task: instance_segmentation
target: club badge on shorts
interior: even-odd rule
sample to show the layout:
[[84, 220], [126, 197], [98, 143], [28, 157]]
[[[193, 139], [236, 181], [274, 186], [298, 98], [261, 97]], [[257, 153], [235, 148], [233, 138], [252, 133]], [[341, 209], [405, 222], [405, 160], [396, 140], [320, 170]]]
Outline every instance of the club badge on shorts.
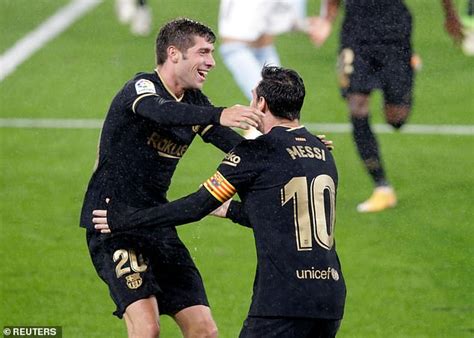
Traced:
[[140, 277], [140, 273], [135, 273], [128, 276], [126, 276], [126, 282], [129, 289], [137, 289], [142, 285], [143, 281], [141, 275]]

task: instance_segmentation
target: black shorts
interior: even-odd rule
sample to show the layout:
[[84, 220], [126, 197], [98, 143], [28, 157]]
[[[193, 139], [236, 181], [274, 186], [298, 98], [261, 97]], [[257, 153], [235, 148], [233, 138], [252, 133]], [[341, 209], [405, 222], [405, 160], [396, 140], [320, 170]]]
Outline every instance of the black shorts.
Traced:
[[412, 50], [409, 42], [401, 43], [375, 45], [365, 44], [341, 48], [337, 64], [338, 78], [342, 96], [345, 97], [349, 94], [354, 93], [370, 94], [373, 89], [381, 89], [383, 93], [385, 103], [397, 105], [406, 105], [411, 106], [412, 98], [412, 91], [414, 79], [414, 72], [411, 64]]
[[265, 338], [269, 337], [288, 338], [328, 338], [335, 337], [342, 320], [322, 319], [299, 318], [279, 317], [259, 317], [249, 316], [244, 322], [243, 327], [238, 338]]
[[117, 317], [122, 318], [127, 306], [138, 300], [147, 298], [153, 295], [157, 298], [160, 314], [173, 315], [185, 308], [195, 305], [202, 305], [209, 306], [202, 279], [188, 251], [177, 235], [165, 238], [151, 231], [141, 230], [108, 234], [103, 234], [93, 231], [87, 231], [87, 242], [92, 261], [99, 276], [108, 285], [110, 294], [117, 307], [114, 313]]

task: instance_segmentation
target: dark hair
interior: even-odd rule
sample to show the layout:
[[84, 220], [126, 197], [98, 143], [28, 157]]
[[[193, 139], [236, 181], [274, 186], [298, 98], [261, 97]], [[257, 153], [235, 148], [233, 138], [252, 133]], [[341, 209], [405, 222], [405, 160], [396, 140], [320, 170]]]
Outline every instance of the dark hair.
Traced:
[[158, 65], [162, 65], [167, 60], [167, 48], [172, 45], [179, 49], [183, 53], [195, 44], [194, 37], [199, 36], [205, 38], [207, 42], [214, 43], [216, 39], [216, 37], [212, 30], [207, 26], [199, 22], [186, 18], [178, 18], [169, 22], [162, 27], [157, 35], [155, 47], [156, 49], [156, 61]]
[[264, 97], [269, 108], [273, 115], [291, 120], [299, 119], [300, 115], [300, 111], [302, 107], [305, 95], [305, 89], [303, 81], [296, 71], [274, 66], [264, 66], [261, 72], [262, 79], [256, 87], [256, 93], [257, 97]]

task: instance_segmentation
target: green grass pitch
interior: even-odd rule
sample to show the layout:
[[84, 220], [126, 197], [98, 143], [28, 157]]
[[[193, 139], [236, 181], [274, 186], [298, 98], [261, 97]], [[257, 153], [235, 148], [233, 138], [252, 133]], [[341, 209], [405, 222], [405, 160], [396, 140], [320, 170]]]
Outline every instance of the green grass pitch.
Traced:
[[[371, 193], [371, 184], [362, 167], [348, 133], [329, 133], [319, 130], [335, 141], [334, 151], [340, 175], [337, 209], [336, 238], [348, 289], [346, 312], [339, 337], [470, 337], [474, 335], [473, 230], [474, 172], [473, 135], [436, 135], [380, 134], [379, 138], [389, 177], [397, 189], [400, 202], [397, 208], [379, 214], [360, 215], [354, 207]], [[93, 166], [99, 129], [70, 129], [0, 128], [1, 173], [0, 266], [0, 326], [31, 325], [61, 325], [64, 337], [126, 337], [125, 325], [111, 315], [114, 307], [105, 285], [97, 276], [88, 256], [83, 230], [77, 226], [83, 194]], [[107, 0], [36, 53], [0, 84], [0, 118], [103, 118], [113, 95], [136, 71], [150, 71], [154, 65], [154, 37], [136, 38], [114, 18], [113, 1]], [[442, 9], [436, 0], [411, 0], [406, 3], [412, 10], [415, 20], [414, 47], [424, 61], [423, 70], [417, 75], [414, 108], [410, 124], [474, 125], [474, 58], [468, 58], [455, 48], [443, 30]], [[197, 224], [182, 226], [179, 231], [202, 273], [221, 337], [236, 337], [248, 310], [255, 267], [255, 250], [251, 232], [228, 221], [207, 218]], [[301, 72], [308, 92], [303, 112], [303, 123], [343, 123], [348, 121], [345, 105], [339, 96], [334, 71], [337, 42], [337, 30], [323, 48], [315, 49], [304, 35], [295, 33], [280, 37], [277, 42], [283, 64]], [[0, 53], [4, 53], [16, 41], [69, 1], [65, 0], [0, 0]], [[223, 155], [198, 139], [180, 164], [168, 197], [174, 199], [192, 191], [213, 173]], [[154, 13], [154, 28], [176, 16], [190, 16], [217, 28], [218, 0], [150, 0]], [[216, 51], [217, 67], [210, 75], [204, 91], [216, 105], [246, 103]], [[162, 317], [162, 337], [180, 337], [179, 330], [170, 318]], [[380, 98], [377, 94], [372, 106], [373, 121], [381, 124]], [[320, 3], [308, 1], [313, 13]]]

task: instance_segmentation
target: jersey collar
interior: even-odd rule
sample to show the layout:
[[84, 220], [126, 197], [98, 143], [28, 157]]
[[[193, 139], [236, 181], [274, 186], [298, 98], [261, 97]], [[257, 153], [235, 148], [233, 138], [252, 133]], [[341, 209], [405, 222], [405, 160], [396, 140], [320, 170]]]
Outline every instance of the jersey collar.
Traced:
[[299, 125], [301, 126], [291, 128], [283, 125], [276, 125], [271, 128], [273, 129], [277, 127], [281, 128], [285, 128], [286, 130], [284, 131], [289, 132], [296, 130], [298, 130], [304, 128], [304, 125]]

